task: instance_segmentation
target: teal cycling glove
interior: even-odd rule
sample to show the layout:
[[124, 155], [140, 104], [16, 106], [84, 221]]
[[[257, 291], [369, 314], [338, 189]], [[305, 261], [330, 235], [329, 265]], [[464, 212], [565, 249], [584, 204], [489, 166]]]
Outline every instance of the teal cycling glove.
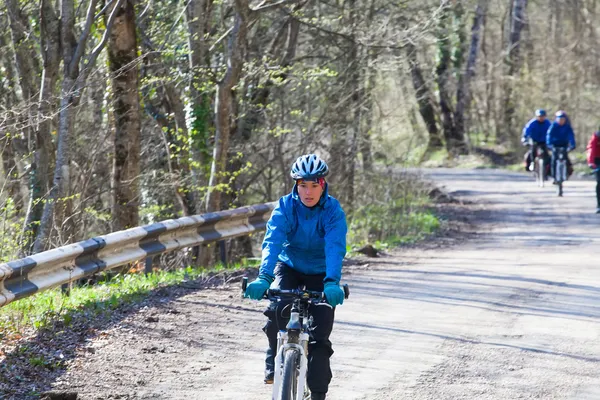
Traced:
[[344, 292], [337, 282], [326, 282], [324, 286], [324, 290], [323, 291], [329, 304], [334, 307], [343, 304], [344, 298]]
[[245, 297], [255, 300], [259, 300], [262, 299], [266, 291], [269, 289], [270, 285], [273, 281], [273, 277], [267, 275], [261, 274], [258, 278], [249, 284], [248, 285], [245, 292]]

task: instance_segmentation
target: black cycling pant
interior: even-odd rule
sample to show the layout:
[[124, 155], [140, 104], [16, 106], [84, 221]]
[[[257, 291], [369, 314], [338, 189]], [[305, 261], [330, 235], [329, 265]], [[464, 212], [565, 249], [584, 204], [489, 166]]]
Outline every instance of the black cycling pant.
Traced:
[[[332, 345], [329, 339], [333, 326], [335, 309], [327, 304], [309, 305], [309, 312], [313, 319], [308, 349], [308, 364], [307, 381], [309, 389], [314, 393], [327, 393], [329, 384], [332, 378], [330, 366], [330, 358], [333, 353]], [[272, 302], [264, 313], [268, 318], [267, 323], [263, 329], [268, 337], [269, 345], [266, 357], [266, 373], [274, 372], [274, 359], [277, 349], [277, 334], [279, 330], [285, 330], [290, 315], [291, 301]], [[287, 290], [297, 288], [302, 285], [306, 285], [306, 290], [317, 291], [323, 291], [325, 274], [313, 275], [303, 274], [282, 263], [278, 263], [274, 272], [275, 280], [271, 287]]]

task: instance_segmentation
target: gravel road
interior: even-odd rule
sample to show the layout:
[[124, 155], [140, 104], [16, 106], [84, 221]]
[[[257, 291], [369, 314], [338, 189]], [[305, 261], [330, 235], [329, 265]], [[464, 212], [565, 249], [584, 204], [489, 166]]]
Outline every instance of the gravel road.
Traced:
[[[332, 361], [334, 376], [328, 400], [379, 399], [451, 400], [462, 399], [600, 399], [600, 259], [598, 248], [600, 237], [600, 216], [594, 215], [593, 183], [589, 181], [569, 181], [565, 186], [565, 197], [557, 198], [552, 187], [537, 188], [529, 176], [494, 170], [431, 170], [426, 173], [455, 196], [484, 206], [471, 207], [478, 234], [451, 246], [432, 245], [421, 248], [399, 250], [366, 266], [353, 268], [344, 276], [352, 291], [351, 298], [338, 310], [332, 339], [335, 352]], [[55, 386], [78, 392], [82, 399], [220, 399], [267, 400], [270, 388], [262, 383], [263, 353], [266, 341], [260, 329], [265, 321], [260, 311], [265, 304], [240, 299], [235, 286], [214, 290], [202, 290], [139, 311], [111, 329], [93, 337]]]

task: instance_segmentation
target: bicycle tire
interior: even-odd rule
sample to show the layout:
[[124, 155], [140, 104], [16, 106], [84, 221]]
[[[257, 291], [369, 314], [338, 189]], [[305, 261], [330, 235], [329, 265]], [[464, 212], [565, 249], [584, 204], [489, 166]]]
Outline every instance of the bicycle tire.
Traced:
[[290, 349], [286, 351], [284, 360], [282, 380], [280, 387], [278, 398], [280, 400], [297, 400], [296, 397], [297, 379], [298, 365], [300, 354], [298, 350], [294, 349]]
[[558, 182], [557, 187], [558, 196], [561, 197], [563, 196], [563, 184], [562, 182]]

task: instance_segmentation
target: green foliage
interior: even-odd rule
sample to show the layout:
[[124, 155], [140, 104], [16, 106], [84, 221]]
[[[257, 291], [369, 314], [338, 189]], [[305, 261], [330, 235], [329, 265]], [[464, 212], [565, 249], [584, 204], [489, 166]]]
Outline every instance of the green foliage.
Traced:
[[189, 105], [188, 120], [189, 132], [189, 139], [188, 143], [189, 147], [195, 151], [205, 162], [201, 166], [196, 159], [192, 166], [200, 170], [205, 174], [210, 173], [210, 162], [212, 155], [209, 145], [209, 139], [212, 133], [210, 128], [211, 124], [212, 114], [209, 97], [207, 93], [203, 93], [199, 101]]
[[394, 246], [422, 239], [438, 230], [441, 222], [427, 208], [430, 204], [426, 189], [422, 182], [411, 176], [390, 172], [389, 175], [374, 175], [367, 178], [360, 190], [364, 193], [357, 204], [361, 204], [349, 217], [349, 242], [352, 247], [359, 247], [367, 243], [385, 243]]
[[453, 24], [452, 47], [452, 59], [455, 72], [458, 76], [463, 65], [468, 44], [466, 35], [465, 12], [462, 2], [458, 1], [453, 7]]
[[22, 230], [24, 222], [24, 217], [20, 217], [17, 212], [14, 202], [11, 198], [7, 198], [2, 208], [0, 208], [0, 262], [6, 262], [12, 260], [18, 257], [18, 256], [23, 238], [23, 234]]
[[171, 206], [163, 204], [142, 204], [139, 214], [140, 216], [140, 221], [145, 224], [151, 224], [163, 220], [171, 218], [173, 215], [173, 211]]

